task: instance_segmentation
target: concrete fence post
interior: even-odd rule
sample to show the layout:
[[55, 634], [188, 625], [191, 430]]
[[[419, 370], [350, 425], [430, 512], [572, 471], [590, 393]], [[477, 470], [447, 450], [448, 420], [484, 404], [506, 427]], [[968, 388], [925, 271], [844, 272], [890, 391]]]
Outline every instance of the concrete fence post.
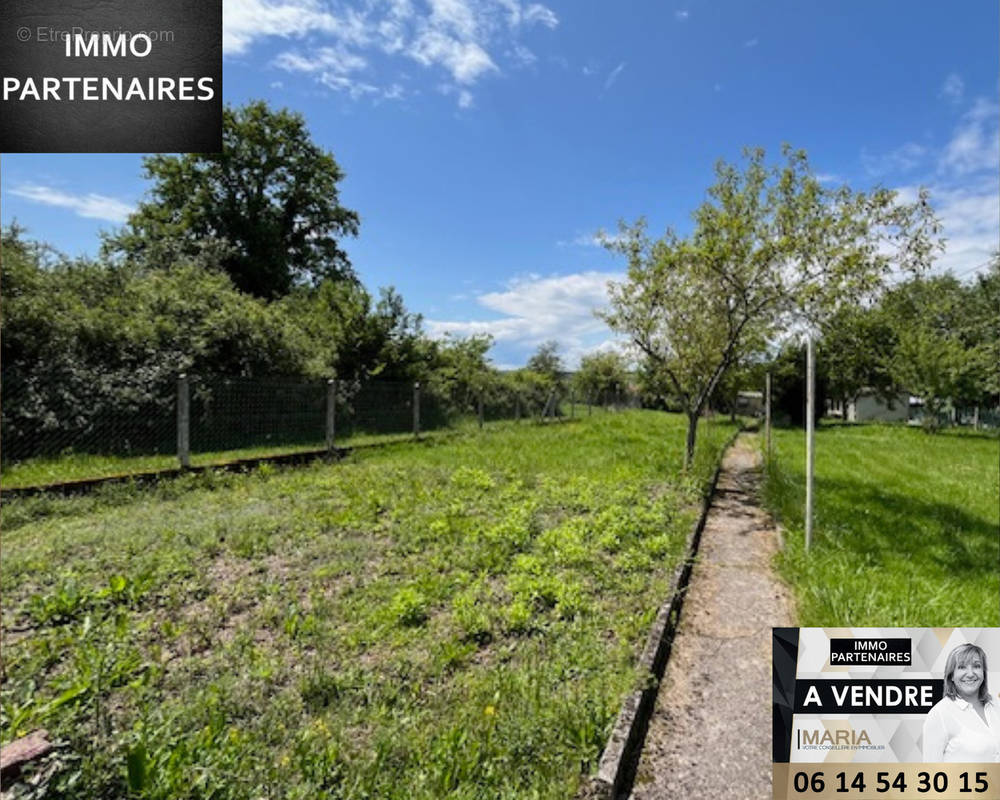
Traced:
[[190, 398], [188, 375], [181, 373], [178, 378], [177, 385], [177, 452], [180, 468], [190, 468]]
[[413, 392], [413, 431], [415, 438], [419, 438], [420, 432], [420, 383], [415, 381]]
[[336, 379], [329, 379], [327, 383], [326, 410], [326, 448], [327, 452], [332, 454], [335, 450], [335, 418], [336, 396]]

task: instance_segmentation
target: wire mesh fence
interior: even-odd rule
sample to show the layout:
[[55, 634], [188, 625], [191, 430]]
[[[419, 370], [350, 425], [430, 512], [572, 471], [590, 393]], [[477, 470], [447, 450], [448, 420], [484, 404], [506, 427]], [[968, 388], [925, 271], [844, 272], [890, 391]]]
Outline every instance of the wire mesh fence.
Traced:
[[[87, 476], [87, 457], [111, 457], [111, 468], [126, 473], [139, 461], [128, 462], [129, 457], [159, 456], [136, 470], [189, 464], [214, 455], [227, 459], [348, 445], [372, 437], [426, 433], [477, 422], [547, 420], [584, 414], [587, 403], [624, 406], [634, 402], [623, 394], [575, 398], [567, 389], [528, 387], [523, 389], [501, 384], [455, 397], [439, 386], [400, 381], [305, 381], [299, 378], [153, 375], [110, 376], [98, 383], [3, 373], [0, 377], [0, 461], [9, 486], [12, 467], [83, 459], [82, 474]], [[62, 475], [58, 466], [45, 475]]]
[[70, 453], [93, 453], [121, 455], [168, 453], [176, 450], [176, 433], [174, 415], [176, 392], [172, 382], [151, 381], [139, 386], [133, 377], [108, 375], [98, 384], [74, 379], [70, 376], [25, 376], [4, 372], [0, 378], [0, 458], [4, 464], [35, 458], [51, 458]]

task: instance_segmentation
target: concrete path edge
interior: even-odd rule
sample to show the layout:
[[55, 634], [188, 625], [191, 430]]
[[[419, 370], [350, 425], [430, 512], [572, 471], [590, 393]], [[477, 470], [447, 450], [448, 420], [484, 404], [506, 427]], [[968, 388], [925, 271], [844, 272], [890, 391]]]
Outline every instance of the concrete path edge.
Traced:
[[666, 668], [706, 521], [722, 468], [723, 458], [743, 428], [732, 435], [721, 450], [718, 463], [703, 498], [700, 513], [689, 534], [685, 557], [674, 571], [669, 594], [656, 616], [639, 659], [639, 667], [649, 678], [648, 685], [629, 694], [624, 701], [599, 762], [597, 774], [584, 785], [579, 797], [589, 800], [615, 800], [628, 794], [632, 787], [660, 684], [666, 672]]

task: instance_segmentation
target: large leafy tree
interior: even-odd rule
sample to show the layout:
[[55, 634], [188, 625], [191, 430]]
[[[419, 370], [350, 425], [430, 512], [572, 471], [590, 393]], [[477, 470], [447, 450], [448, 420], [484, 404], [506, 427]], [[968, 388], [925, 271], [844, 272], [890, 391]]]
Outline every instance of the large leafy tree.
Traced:
[[863, 391], [868, 390], [888, 402], [894, 402], [900, 389], [893, 376], [890, 364], [896, 344], [896, 338], [891, 321], [885, 311], [878, 305], [867, 306], [845, 305], [834, 312], [822, 324], [819, 357], [825, 367], [830, 395], [843, 403], [856, 401]]
[[888, 363], [893, 377], [900, 386], [924, 400], [924, 425], [927, 430], [936, 430], [941, 413], [947, 404], [972, 406], [981, 403], [995, 382], [996, 361], [990, 362], [996, 323], [996, 307], [991, 308], [988, 299], [989, 276], [984, 276], [978, 283], [963, 285], [950, 274], [907, 281], [887, 294], [883, 302], [885, 313], [890, 320], [896, 337], [896, 346]]
[[709, 199], [695, 211], [693, 235], [683, 240], [670, 231], [656, 242], [649, 239], [643, 219], [633, 226], [621, 223], [619, 235], [605, 244], [628, 258], [627, 280], [610, 286], [610, 309], [603, 316], [612, 328], [628, 335], [653, 374], [660, 376], [688, 417], [685, 464], [693, 459], [699, 417], [724, 373], [799, 319], [813, 326], [836, 307], [877, 293], [894, 266], [911, 270], [923, 269], [933, 252], [938, 227], [923, 191], [915, 204], [897, 204], [894, 192], [878, 188], [870, 193], [825, 189], [813, 175], [804, 152], [784, 147], [785, 165], [768, 167], [763, 149], [746, 149], [744, 168], [719, 161]]
[[296, 283], [316, 284], [323, 279], [354, 279], [352, 267], [338, 240], [358, 234], [359, 218], [356, 212], [339, 205], [338, 185], [344, 176], [333, 156], [313, 143], [302, 115], [284, 110], [273, 110], [260, 100], [239, 108], [227, 107], [223, 113], [223, 147], [218, 154], [151, 155], [144, 159], [145, 176], [153, 181], [150, 196], [129, 218], [123, 230], [105, 240], [106, 252], [122, 252], [127, 260], [142, 256], [145, 263], [170, 263], [178, 252], [192, 254], [214, 239], [227, 245], [220, 263], [238, 289], [258, 297], [271, 299], [287, 294]]

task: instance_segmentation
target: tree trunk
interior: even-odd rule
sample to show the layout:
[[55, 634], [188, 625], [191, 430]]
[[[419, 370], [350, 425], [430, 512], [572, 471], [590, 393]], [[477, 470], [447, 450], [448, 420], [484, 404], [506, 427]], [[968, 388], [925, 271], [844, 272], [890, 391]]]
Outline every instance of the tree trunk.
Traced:
[[697, 427], [699, 415], [698, 412], [688, 412], [688, 424], [684, 465], [684, 469], [688, 471], [693, 463], [697, 432]]

